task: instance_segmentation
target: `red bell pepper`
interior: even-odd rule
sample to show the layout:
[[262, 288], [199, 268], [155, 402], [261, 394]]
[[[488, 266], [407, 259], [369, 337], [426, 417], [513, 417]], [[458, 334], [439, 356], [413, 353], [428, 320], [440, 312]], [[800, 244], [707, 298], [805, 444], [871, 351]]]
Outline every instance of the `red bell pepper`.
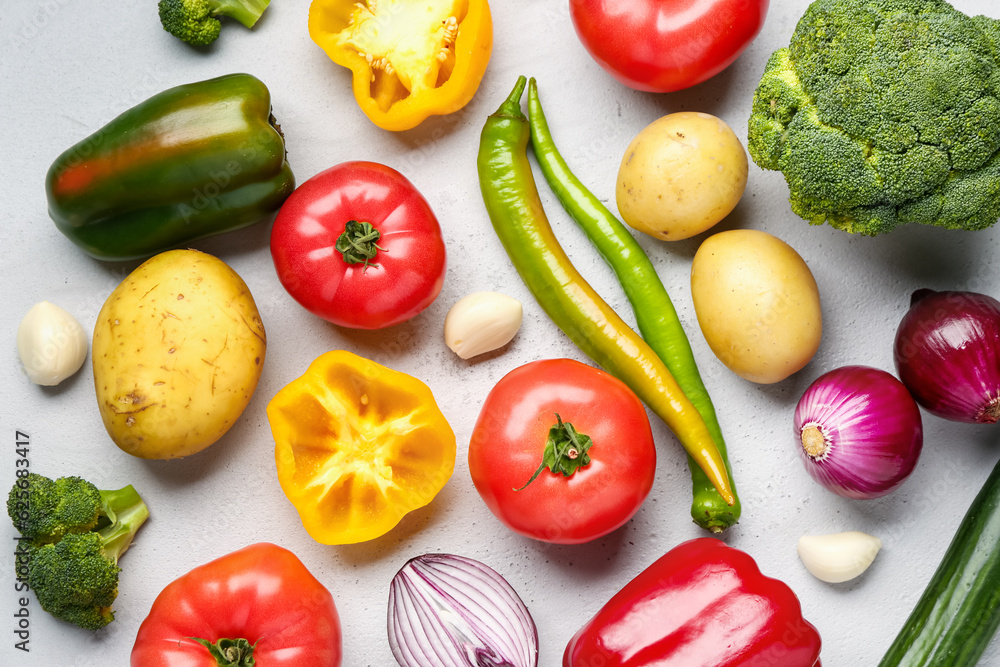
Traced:
[[166, 586], [155, 600], [149, 614], [140, 626], [130, 659], [131, 667], [273, 667], [337, 667], [341, 665], [342, 642], [339, 618], [331, 594], [290, 551], [272, 544], [259, 542], [195, 568]]
[[817, 629], [803, 618], [799, 601], [791, 589], [781, 581], [764, 576], [750, 555], [713, 538], [697, 538], [676, 546], [628, 583], [571, 639], [564, 654], [563, 667], [638, 667], [646, 665], [688, 667], [819, 667], [820, 639]]

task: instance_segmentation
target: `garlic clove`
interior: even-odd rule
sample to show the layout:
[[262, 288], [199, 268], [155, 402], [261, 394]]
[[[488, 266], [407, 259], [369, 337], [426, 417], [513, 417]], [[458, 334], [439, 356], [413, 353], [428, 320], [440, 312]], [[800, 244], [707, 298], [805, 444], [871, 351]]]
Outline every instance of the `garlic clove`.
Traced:
[[799, 557], [809, 572], [821, 580], [830, 583], [842, 583], [855, 578], [861, 574], [870, 566], [882, 545], [881, 539], [859, 531], [849, 531], [827, 535], [805, 535], [800, 538], [797, 549]]
[[522, 305], [518, 300], [500, 293], [487, 291], [469, 293], [453, 305], [446, 317], [444, 325], [445, 344], [461, 358], [466, 359], [500, 348], [512, 339], [521, 326], [523, 314]]
[[86, 357], [89, 345], [87, 334], [75, 317], [63, 309], [47, 301], [41, 301], [31, 308], [19, 324], [17, 332], [17, 346], [20, 359], [31, 381], [36, 384], [47, 386], [56, 385], [76, 373], [82, 366]]

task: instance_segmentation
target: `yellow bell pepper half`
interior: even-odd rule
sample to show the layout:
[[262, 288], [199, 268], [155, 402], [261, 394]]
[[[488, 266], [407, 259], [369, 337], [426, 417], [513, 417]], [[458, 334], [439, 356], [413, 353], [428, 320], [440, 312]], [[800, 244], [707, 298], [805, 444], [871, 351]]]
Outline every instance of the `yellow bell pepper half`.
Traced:
[[283, 491], [299, 513], [303, 526], [314, 539], [323, 544], [349, 544], [373, 539], [390, 531], [409, 512], [428, 504], [452, 476], [456, 455], [456, 437], [437, 405], [429, 388], [420, 380], [345, 351], [332, 351], [318, 357], [301, 377], [294, 380], [276, 394], [266, 408], [273, 436], [278, 478]]
[[371, 121], [383, 129], [395, 131], [411, 129], [430, 116], [452, 113], [464, 107], [473, 97], [485, 72], [492, 51], [493, 39], [492, 18], [487, 0], [314, 0], [310, 7], [308, 24], [311, 38], [337, 63], [353, 71], [353, 92], [358, 104]]

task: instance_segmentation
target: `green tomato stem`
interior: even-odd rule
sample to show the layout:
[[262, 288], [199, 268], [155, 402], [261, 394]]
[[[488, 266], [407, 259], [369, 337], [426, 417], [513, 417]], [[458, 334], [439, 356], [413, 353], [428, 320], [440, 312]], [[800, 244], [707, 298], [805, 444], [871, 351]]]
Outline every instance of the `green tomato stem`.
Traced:
[[253, 654], [256, 644], [250, 644], [248, 640], [243, 638], [234, 639], [222, 638], [213, 643], [205, 639], [191, 637], [192, 639], [206, 648], [217, 663], [218, 667], [254, 667], [256, 663]]
[[570, 477], [580, 468], [587, 465], [592, 461], [587, 451], [593, 446], [593, 441], [589, 436], [577, 432], [571, 423], [562, 421], [560, 415], [556, 413], [557, 423], [550, 427], [543, 455], [543, 461], [525, 485], [515, 491], [523, 490], [536, 479], [543, 470], [548, 469], [554, 473], [561, 474], [565, 477]]
[[345, 262], [349, 264], [356, 264], [363, 263], [366, 269], [370, 266], [378, 266], [370, 263], [377, 255], [379, 250], [386, 250], [376, 244], [380, 237], [380, 233], [370, 222], [359, 222], [352, 220], [346, 223], [345, 230], [338, 239], [335, 246], [336, 250], [340, 252]]

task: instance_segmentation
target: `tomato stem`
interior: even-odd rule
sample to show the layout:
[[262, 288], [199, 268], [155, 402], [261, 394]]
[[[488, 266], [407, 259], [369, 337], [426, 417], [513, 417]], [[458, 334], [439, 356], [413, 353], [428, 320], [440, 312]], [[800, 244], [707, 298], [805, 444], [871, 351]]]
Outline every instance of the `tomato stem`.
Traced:
[[338, 239], [335, 246], [336, 250], [340, 252], [345, 262], [352, 264], [364, 263], [364, 268], [379, 265], [370, 263], [376, 256], [379, 250], [386, 250], [376, 244], [380, 237], [380, 233], [370, 222], [360, 222], [351, 219], [345, 226], [345, 230]]
[[550, 427], [543, 455], [542, 463], [525, 485], [515, 491], [523, 490], [540, 475], [543, 470], [548, 469], [554, 473], [561, 474], [565, 477], [570, 477], [580, 468], [589, 464], [591, 459], [587, 452], [594, 443], [589, 436], [577, 432], [571, 423], [562, 421], [560, 415], [556, 413], [557, 423]]
[[213, 643], [205, 639], [190, 637], [195, 641], [204, 646], [215, 660], [218, 667], [254, 667], [256, 663], [253, 653], [257, 643], [250, 644], [248, 640], [243, 638], [234, 639], [222, 638]]

